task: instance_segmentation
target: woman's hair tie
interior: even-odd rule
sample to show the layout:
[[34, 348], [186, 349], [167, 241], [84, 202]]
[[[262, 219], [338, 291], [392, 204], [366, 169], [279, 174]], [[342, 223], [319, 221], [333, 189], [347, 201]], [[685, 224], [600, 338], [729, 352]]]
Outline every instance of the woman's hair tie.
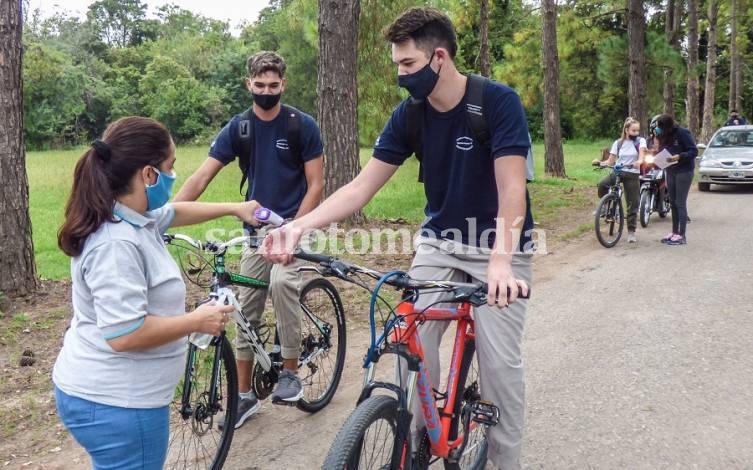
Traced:
[[104, 141], [97, 139], [92, 142], [91, 146], [93, 147], [96, 152], [97, 156], [102, 160], [106, 162], [111, 159], [111, 151], [108, 145]]

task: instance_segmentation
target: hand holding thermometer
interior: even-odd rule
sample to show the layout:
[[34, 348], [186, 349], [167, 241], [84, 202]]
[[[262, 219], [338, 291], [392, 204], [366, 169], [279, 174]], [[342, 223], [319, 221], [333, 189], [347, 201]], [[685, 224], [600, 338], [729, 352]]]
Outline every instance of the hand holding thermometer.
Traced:
[[278, 227], [284, 224], [285, 219], [280, 216], [273, 211], [267, 208], [263, 207], [258, 207], [254, 212], [254, 216], [258, 221], [262, 223], [267, 224]]

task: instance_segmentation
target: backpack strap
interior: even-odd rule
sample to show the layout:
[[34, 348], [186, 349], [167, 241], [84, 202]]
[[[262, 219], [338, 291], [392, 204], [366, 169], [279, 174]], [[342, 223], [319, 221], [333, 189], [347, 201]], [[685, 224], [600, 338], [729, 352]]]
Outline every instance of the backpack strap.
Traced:
[[488, 149], [490, 148], [491, 137], [488, 124], [483, 113], [484, 96], [486, 85], [489, 80], [488, 78], [474, 74], [469, 74], [467, 88], [466, 113], [468, 123], [473, 133], [474, 137], [479, 144]]
[[301, 134], [301, 112], [297, 109], [291, 106], [283, 104], [281, 110], [285, 113], [287, 121], [287, 138], [289, 149], [292, 155], [297, 157], [301, 166], [303, 166], [303, 152]]
[[241, 179], [239, 188], [239, 192], [243, 195], [243, 187], [248, 177], [248, 173], [252, 167], [252, 144], [254, 132], [254, 115], [250, 107], [242, 114], [238, 123], [239, 146], [240, 148], [238, 161], [241, 173]]
[[417, 100], [411, 97], [408, 100], [406, 107], [407, 133], [409, 144], [414, 154], [419, 162], [419, 168], [418, 181], [423, 182], [422, 152], [423, 136], [424, 110], [425, 103], [424, 100]]

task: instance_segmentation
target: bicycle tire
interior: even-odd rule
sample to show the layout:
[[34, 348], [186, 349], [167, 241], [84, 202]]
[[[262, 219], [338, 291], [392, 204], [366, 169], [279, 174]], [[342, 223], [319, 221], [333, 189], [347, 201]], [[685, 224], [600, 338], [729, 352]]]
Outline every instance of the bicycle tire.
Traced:
[[[395, 398], [385, 395], [373, 395], [360, 403], [347, 419], [339, 431], [322, 465], [322, 470], [367, 468], [372, 469], [392, 468], [391, 464], [397, 438], [398, 403]], [[373, 462], [374, 458], [378, 463]]]
[[620, 239], [624, 228], [625, 217], [620, 198], [615, 195], [610, 193], [602, 197], [597, 207], [595, 215], [595, 230], [598, 241], [606, 248], [614, 247]]
[[[303, 286], [299, 299], [302, 311], [301, 316], [301, 360], [305, 362], [298, 371], [302, 382], [304, 395], [297, 405], [299, 409], [311, 413], [321, 410], [332, 400], [341, 379], [346, 355], [346, 336], [345, 315], [341, 299], [336, 288], [329, 280], [322, 278], [314, 278]], [[315, 355], [313, 360], [306, 362], [306, 358]], [[322, 334], [321, 327], [325, 329], [328, 334]], [[319, 323], [319, 328], [315, 323]]]
[[641, 226], [645, 228], [649, 225], [651, 212], [653, 207], [653, 203], [651, 195], [651, 190], [645, 189], [640, 192], [639, 214], [640, 216], [639, 218]]
[[[455, 408], [452, 412], [453, 417], [449, 435], [450, 439], [457, 439], [458, 429], [462, 428], [461, 412], [466, 403], [480, 399], [479, 384], [479, 371], [474, 339], [467, 339], [464, 346], [463, 357], [458, 378], [456, 395], [460, 398], [455, 404]], [[476, 426], [470, 430], [468, 440], [462, 456], [455, 462], [444, 459], [445, 470], [483, 470], [486, 466], [488, 450], [488, 443], [486, 437], [486, 427], [475, 422]]]
[[[218, 418], [224, 415], [227, 422], [234, 423], [236, 418], [238, 394], [237, 373], [233, 351], [227, 337], [223, 335], [220, 340], [204, 351], [189, 343], [189, 351], [186, 362], [186, 371], [177, 388], [170, 406], [170, 434], [166, 459], [164, 469], [202, 469], [218, 470], [222, 468], [228, 454], [234, 433], [234, 426], [225, 426], [222, 430], [218, 429]], [[220, 408], [212, 411], [207, 405], [209, 390], [212, 379], [212, 364], [217, 352], [221, 351], [219, 375], [217, 379]], [[181, 413], [182, 397], [186, 377], [191, 377], [190, 415], [184, 418]]]
[[671, 211], [671, 206], [668, 194], [666, 189], [662, 190], [659, 190], [658, 194], [659, 202], [660, 206], [659, 213], [660, 218], [665, 218]]

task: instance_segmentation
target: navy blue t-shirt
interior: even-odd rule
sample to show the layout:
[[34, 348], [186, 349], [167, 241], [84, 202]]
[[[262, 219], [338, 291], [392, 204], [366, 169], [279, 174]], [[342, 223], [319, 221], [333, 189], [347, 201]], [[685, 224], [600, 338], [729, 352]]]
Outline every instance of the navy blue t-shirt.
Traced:
[[[282, 110], [273, 121], [263, 121], [257, 118], [252, 119], [254, 127], [252, 144], [254, 153], [253, 164], [248, 173], [248, 187], [245, 200], [254, 200], [285, 218], [294, 217], [307, 190], [307, 185], [303, 163], [323, 155], [323, 146], [318, 126], [312, 117], [304, 113], [300, 112], [301, 147], [302, 155], [292, 155], [287, 141], [287, 118]], [[216, 159], [225, 165], [233, 162], [240, 152], [239, 122], [241, 118], [240, 114], [233, 117], [218, 134], [210, 147], [209, 156]]]
[[[493, 246], [498, 210], [498, 195], [494, 169], [494, 160], [505, 157], [526, 158], [530, 144], [524, 109], [516, 92], [507, 86], [489, 81], [484, 92], [483, 109], [491, 137], [490, 142], [491, 152], [476, 141], [466, 115], [467, 93], [456, 107], [446, 112], [438, 112], [427, 102], [424, 114], [422, 163], [426, 198], [424, 232], [429, 236], [454, 239], [459, 230], [463, 243], [480, 247]], [[375, 144], [374, 157], [388, 164], [401, 165], [412, 153], [408, 138], [406, 100], [398, 105]], [[519, 249], [524, 249], [530, 241], [530, 230], [534, 227], [527, 196], [526, 214]], [[475, 219], [475, 231], [470, 220]]]

